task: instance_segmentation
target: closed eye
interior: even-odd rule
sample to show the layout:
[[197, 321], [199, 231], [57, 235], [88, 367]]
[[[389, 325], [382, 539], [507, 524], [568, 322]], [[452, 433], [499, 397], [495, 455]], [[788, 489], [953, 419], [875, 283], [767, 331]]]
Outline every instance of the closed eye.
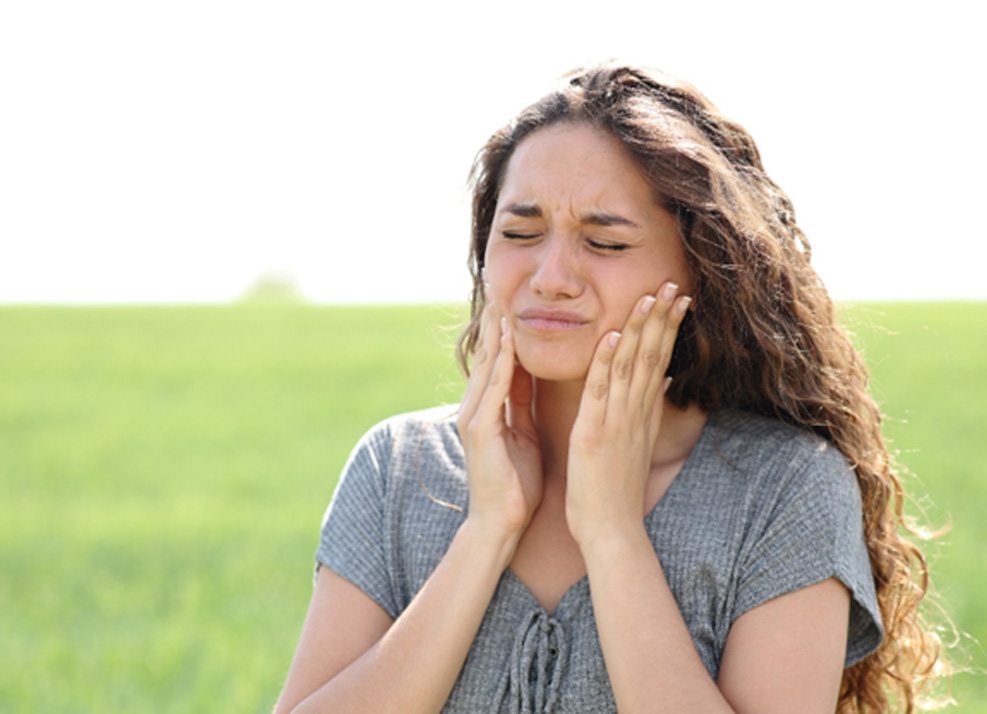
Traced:
[[[605, 242], [591, 239], [587, 239], [587, 245], [591, 248], [598, 251], [613, 252], [619, 252], [624, 251], [630, 248], [628, 244]], [[508, 240], [523, 241], [539, 238], [541, 234], [536, 232], [532, 233], [528, 233], [513, 231], [502, 231], [503, 237]]]
[[589, 239], [587, 242], [589, 246], [596, 250], [617, 252], [627, 250], [630, 246], [626, 244], [616, 243], [608, 243]]

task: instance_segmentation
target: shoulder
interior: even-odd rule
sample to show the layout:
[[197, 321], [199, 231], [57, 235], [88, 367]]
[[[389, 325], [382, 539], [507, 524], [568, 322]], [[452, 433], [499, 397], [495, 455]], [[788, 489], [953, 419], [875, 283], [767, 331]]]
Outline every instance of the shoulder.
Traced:
[[399, 414], [378, 422], [361, 437], [350, 457], [350, 463], [344, 472], [348, 472], [355, 462], [370, 465], [385, 491], [389, 491], [400, 483], [409, 479], [418, 481], [425, 475], [441, 474], [444, 478], [465, 479], [465, 460], [455, 418], [458, 411], [458, 405], [445, 405]]
[[748, 488], [770, 491], [812, 489], [825, 489], [853, 500], [859, 497], [857, 483], [853, 467], [844, 454], [828, 440], [810, 430], [785, 423], [777, 419], [738, 410], [724, 410], [711, 415], [712, 427], [709, 449], [717, 469], [725, 469], [733, 478], [742, 477]]
[[848, 666], [875, 648], [880, 641], [883, 631], [863, 529], [863, 511], [855, 466], [830, 441], [810, 431], [774, 419], [742, 412], [719, 412], [714, 427], [715, 442], [727, 480], [736, 485], [730, 493], [738, 513], [735, 523], [738, 535], [738, 583], [731, 621], [754, 606], [780, 595], [832, 577], [842, 582], [853, 595], [847, 655]]
[[438, 405], [430, 408], [397, 414], [380, 422], [372, 428], [371, 432], [382, 430], [387, 432], [394, 439], [417, 438], [423, 436], [430, 438], [439, 438], [453, 436], [458, 440], [458, 433], [456, 429], [455, 421], [460, 405]]
[[691, 482], [696, 492], [693, 497], [719, 509], [720, 513], [729, 514], [748, 529], [748, 535], [811, 521], [817, 526], [852, 532], [858, 530], [862, 518], [861, 497], [855, 470], [845, 455], [828, 440], [808, 430], [790, 425], [773, 418], [736, 410], [724, 410], [712, 413], [700, 443]]
[[746, 454], [751, 461], [798, 458], [803, 461], [825, 454], [821, 458], [843, 460], [842, 455], [824, 438], [806, 428], [794, 426], [778, 419], [740, 410], [727, 409], [713, 413], [716, 436], [722, 449], [728, 449], [736, 455]]
[[366, 447], [371, 449], [383, 460], [389, 460], [410, 448], [433, 450], [437, 449], [455, 453], [461, 450], [461, 444], [455, 420], [459, 405], [442, 405], [426, 409], [398, 414], [383, 420], [371, 427], [360, 439], [357, 448]]

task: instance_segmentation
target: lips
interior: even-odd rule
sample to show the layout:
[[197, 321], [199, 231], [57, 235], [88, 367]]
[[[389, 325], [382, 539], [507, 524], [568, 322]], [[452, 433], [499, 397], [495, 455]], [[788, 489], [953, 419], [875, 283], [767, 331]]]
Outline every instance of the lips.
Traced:
[[538, 309], [528, 309], [519, 313], [517, 317], [519, 324], [530, 329], [542, 331], [562, 331], [579, 329], [590, 321], [579, 313], [569, 311]]

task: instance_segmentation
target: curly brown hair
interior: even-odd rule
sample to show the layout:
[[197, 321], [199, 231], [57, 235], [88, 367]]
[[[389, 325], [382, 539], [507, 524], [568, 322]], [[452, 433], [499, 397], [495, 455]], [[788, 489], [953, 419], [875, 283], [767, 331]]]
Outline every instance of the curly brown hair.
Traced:
[[493, 135], [479, 153], [471, 173], [473, 221], [469, 264], [473, 282], [470, 323], [458, 341], [458, 358], [463, 367], [478, 338], [478, 324], [483, 298], [481, 270], [498, 196], [508, 162], [518, 144], [537, 129], [561, 122], [584, 123], [604, 130], [620, 140], [654, 188], [657, 200], [677, 217], [695, 283], [692, 309], [682, 324], [669, 371], [675, 376], [667, 396], [680, 407], [694, 402], [707, 411], [731, 407], [767, 415], [822, 435], [838, 448], [854, 466], [861, 491], [865, 536], [886, 636], [876, 651], [844, 672], [838, 706], [840, 712], [912, 711], [942, 658], [941, 640], [918, 610], [928, 588], [928, 567], [920, 549], [902, 536], [904, 491], [881, 433], [881, 413], [869, 393], [867, 368], [835, 317], [832, 301], [810, 262], [810, 245], [796, 222], [791, 200], [766, 174], [754, 141], [742, 127], [726, 118], [694, 87], [651, 70], [611, 64], [570, 73], [563, 86], [523, 111], [513, 122]]

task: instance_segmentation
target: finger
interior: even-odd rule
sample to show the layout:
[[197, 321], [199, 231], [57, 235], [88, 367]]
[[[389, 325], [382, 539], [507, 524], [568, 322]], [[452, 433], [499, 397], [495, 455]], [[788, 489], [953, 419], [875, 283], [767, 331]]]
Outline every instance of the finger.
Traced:
[[666, 349], [667, 345], [665, 338], [668, 328], [670, 307], [674, 302], [679, 287], [674, 281], [666, 281], [655, 294], [656, 302], [642, 330], [642, 336], [638, 351], [632, 384], [632, 389], [637, 398], [646, 401], [645, 395], [656, 392], [654, 385], [664, 376], [670, 356]]
[[[650, 428], [649, 435], [649, 442], [654, 443], [660, 429], [661, 420], [663, 412], [664, 402], [664, 398], [656, 398], [651, 405], [651, 412], [649, 424]], [[663, 397], [668, 390], [673, 380], [673, 377], [665, 377], [661, 380], [658, 397]]]
[[506, 329], [506, 325], [501, 325], [500, 350], [493, 362], [489, 377], [476, 409], [475, 418], [486, 424], [503, 424], [505, 418], [504, 407], [510, 391], [513, 376], [514, 362], [513, 337], [510, 330]]
[[533, 380], [531, 376], [519, 363], [515, 362], [508, 399], [508, 422], [511, 428], [527, 434], [532, 434], [536, 432], [532, 411], [533, 398], [534, 394]]
[[622, 338], [621, 332], [610, 331], [602, 338], [597, 346], [586, 377], [579, 407], [577, 420], [581, 421], [591, 428], [601, 427], [605, 418], [611, 379], [611, 366], [615, 353]]
[[644, 396], [655, 379], [655, 375], [663, 373], [668, 357], [663, 350], [663, 336], [666, 330], [669, 299], [673, 299], [678, 287], [674, 282], [666, 282], [655, 294], [655, 303], [642, 329], [631, 386], [632, 401], [645, 400]]
[[484, 308], [480, 316], [479, 333], [477, 341], [469, 357], [471, 363], [465, 392], [460, 408], [460, 419], [467, 418], [474, 412], [489, 376], [489, 372], [492, 356], [496, 354], [493, 343], [493, 331], [490, 327], [492, 307], [489, 303]]
[[616, 349], [610, 369], [610, 380], [608, 400], [610, 404], [622, 406], [626, 406], [631, 380], [635, 370], [635, 362], [643, 328], [657, 300], [654, 295], [646, 295], [640, 299], [632, 310], [621, 332], [622, 336]]
[[691, 302], [691, 297], [683, 295], [669, 297], [670, 293], [659, 297], [658, 311], [663, 314], [658, 342], [654, 349], [655, 357], [648, 357], [656, 362], [648, 376], [643, 395], [643, 403], [646, 407], [662, 396], [667, 389], [665, 382], [668, 367], [680, 326]]
[[472, 364], [474, 368], [481, 368], [491, 361], [496, 352], [500, 336], [499, 331], [500, 321], [493, 301], [487, 301], [481, 314], [479, 338], [472, 353]]
[[472, 366], [460, 410], [459, 422], [463, 423], [467, 422], [475, 412], [485, 390], [496, 358], [499, 352], [500, 332], [500, 321], [497, 317], [496, 310], [491, 301], [487, 303], [481, 316], [480, 333], [477, 345], [472, 354]]

